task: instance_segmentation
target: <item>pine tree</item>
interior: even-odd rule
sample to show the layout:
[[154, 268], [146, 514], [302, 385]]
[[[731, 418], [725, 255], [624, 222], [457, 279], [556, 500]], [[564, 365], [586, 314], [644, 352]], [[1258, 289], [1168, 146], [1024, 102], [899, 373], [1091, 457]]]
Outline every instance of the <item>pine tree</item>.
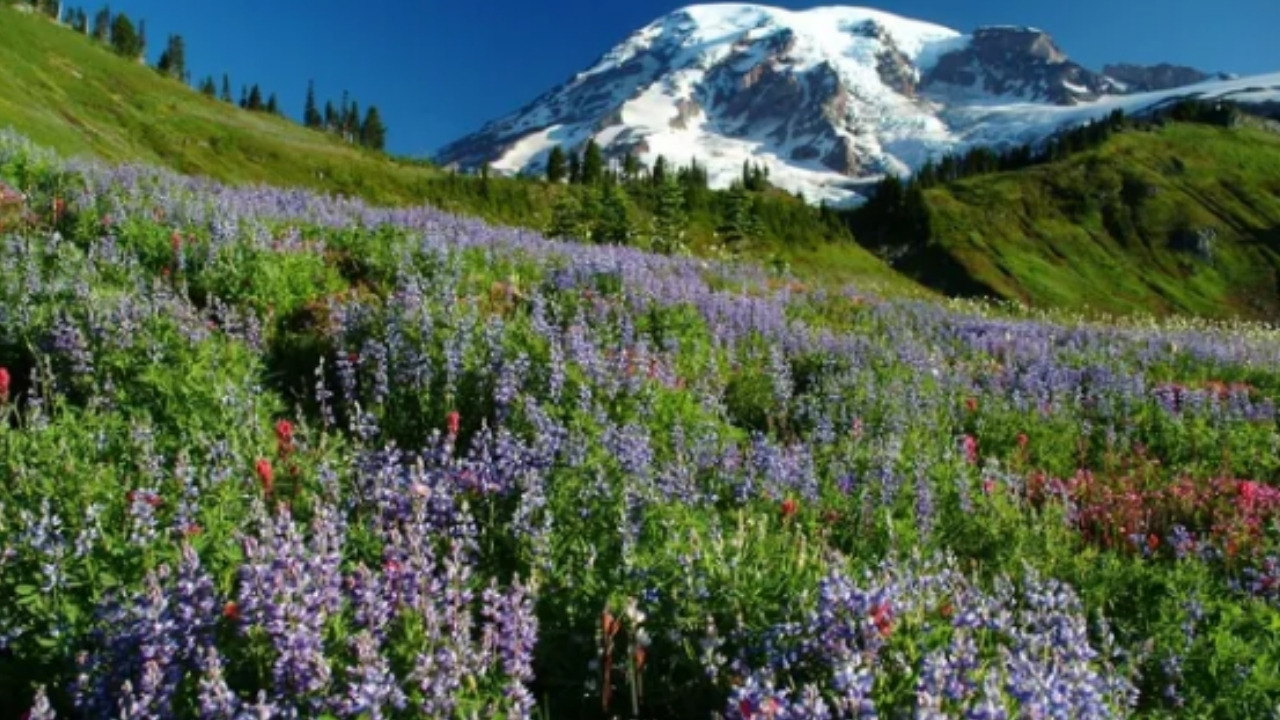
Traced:
[[603, 163], [603, 158], [600, 148], [593, 138], [587, 141], [583, 156], [581, 171], [581, 183], [587, 185], [596, 185], [602, 181], [604, 168]]
[[278, 102], [276, 94], [273, 92], [269, 96], [265, 106], [266, 112], [273, 115], [280, 115]]
[[581, 166], [581, 161], [577, 152], [570, 152], [568, 160], [568, 182], [571, 184], [580, 184], [582, 181]]
[[730, 251], [737, 254], [747, 247], [758, 234], [758, 228], [754, 213], [754, 204], [751, 197], [740, 183], [733, 183], [726, 197], [728, 204], [725, 213], [725, 218], [718, 230], [721, 239]]
[[144, 61], [147, 45], [146, 24], [144, 19], [140, 19], [137, 28], [137, 43], [134, 49], [136, 51], [133, 56], [140, 61]]
[[616, 185], [605, 185], [600, 191], [600, 207], [596, 224], [595, 238], [596, 242], [619, 245], [626, 244], [630, 241], [634, 232], [630, 209], [625, 192]]
[[[660, 253], [672, 254], [682, 249], [686, 224], [684, 194], [679, 184], [671, 177], [664, 174], [659, 190], [656, 208], [654, 214], [651, 244], [653, 250]], [[659, 162], [655, 161], [655, 172]]]
[[140, 54], [141, 44], [139, 36], [133, 24], [123, 12], [114, 17], [111, 23], [110, 42], [114, 51], [123, 57], [134, 59]]
[[314, 91], [314, 82], [309, 80], [303, 116], [305, 126], [309, 128], [316, 129], [320, 128], [323, 122], [323, 119], [317, 107]]
[[668, 177], [668, 162], [664, 155], [659, 155], [655, 160], [651, 173], [650, 180], [655, 187], [663, 187]]
[[546, 169], [546, 177], [549, 182], [555, 184], [561, 183], [564, 180], [567, 173], [567, 161], [563, 149], [558, 145], [553, 147], [549, 154]]
[[622, 168], [622, 176], [624, 181], [629, 183], [634, 181], [637, 177], [639, 173], [639, 161], [629, 150], [624, 156]]
[[185, 43], [182, 35], [169, 35], [166, 48], [161, 55], [157, 64], [157, 69], [168, 76], [185, 82], [188, 77], [185, 64]]
[[105, 6], [96, 13], [94, 18], [92, 36], [95, 40], [103, 42], [109, 42], [110, 38], [112, 15], [109, 6]]
[[338, 118], [332, 101], [327, 101], [324, 113], [324, 130], [334, 133], [337, 129]]
[[228, 75], [224, 73], [222, 77], [221, 94], [221, 100], [228, 103], [232, 102], [231, 86]]
[[209, 97], [216, 97], [217, 93], [217, 88], [216, 83], [212, 76], [208, 76], [201, 82], [200, 89], [201, 93]]
[[381, 151], [385, 150], [386, 130], [377, 107], [371, 105], [368, 109], [360, 129], [360, 140], [362, 145], [373, 150]]
[[353, 144], [358, 142], [361, 128], [361, 118], [358, 103], [353, 100], [351, 104], [350, 110], [347, 114], [348, 121], [344, 128], [344, 139], [348, 142]]
[[553, 206], [550, 224], [547, 230], [547, 236], [551, 238], [566, 239], [583, 239], [582, 225], [583, 226], [582, 208], [573, 192], [562, 192]]
[[242, 109], [247, 109], [249, 104], [248, 97], [248, 88], [242, 84], [240, 96], [239, 105]]
[[246, 108], [251, 111], [261, 111], [263, 108], [263, 101], [261, 92], [259, 86], [255, 83], [251, 88], [248, 95]]

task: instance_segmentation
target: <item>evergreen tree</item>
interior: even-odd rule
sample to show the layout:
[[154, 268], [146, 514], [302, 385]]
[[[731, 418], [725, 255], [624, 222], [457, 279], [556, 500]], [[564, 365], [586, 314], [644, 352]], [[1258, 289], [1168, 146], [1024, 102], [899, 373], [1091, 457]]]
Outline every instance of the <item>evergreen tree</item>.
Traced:
[[633, 182], [637, 177], [639, 173], [639, 162], [634, 154], [629, 151], [624, 156], [622, 168], [622, 176], [624, 181], [628, 183]]
[[655, 160], [651, 175], [651, 179], [653, 184], [658, 187], [665, 187], [666, 181], [668, 174], [668, 164], [665, 156], [659, 155]]
[[580, 204], [573, 192], [563, 192], [558, 197], [552, 209], [550, 224], [547, 229], [547, 236], [551, 238], [566, 239], [584, 239], [582, 209]]
[[229, 80], [229, 76], [224, 73], [222, 77], [221, 94], [221, 100], [228, 103], [232, 102], [231, 86]]
[[105, 6], [96, 13], [94, 18], [92, 36], [95, 40], [103, 42], [109, 42], [110, 38], [112, 15], [109, 6]]
[[130, 59], [134, 59], [138, 57], [141, 51], [141, 42], [135, 27], [126, 14], [121, 13], [112, 18], [110, 34], [110, 43], [114, 51], [121, 56]]
[[251, 88], [248, 95], [246, 108], [251, 111], [261, 111], [263, 108], [263, 101], [261, 92], [259, 86], [255, 83]]
[[629, 243], [634, 233], [631, 209], [624, 191], [616, 185], [608, 184], [600, 189], [600, 202], [594, 237], [596, 242], [620, 245]]
[[209, 97], [216, 97], [217, 93], [217, 86], [212, 76], [207, 76], [202, 82], [200, 88], [201, 93]]
[[351, 108], [347, 114], [347, 122], [344, 128], [344, 139], [350, 143], [357, 143], [359, 139], [361, 124], [360, 112], [358, 104], [353, 100], [351, 104]]
[[276, 94], [273, 91], [269, 96], [265, 106], [266, 112], [273, 115], [280, 115], [278, 102]]
[[247, 109], [249, 104], [248, 97], [248, 90], [246, 86], [242, 84], [242, 87], [240, 95], [239, 106], [243, 109]]
[[326, 131], [335, 132], [337, 128], [338, 119], [335, 108], [332, 102], [327, 100], [324, 113], [324, 127]]
[[71, 11], [71, 16], [69, 23], [73, 30], [82, 34], [87, 34], [88, 30], [88, 22], [87, 15], [83, 8], [77, 8]]
[[567, 163], [564, 151], [561, 147], [557, 145], [549, 153], [546, 170], [546, 174], [547, 180], [551, 183], [556, 184], [560, 183], [564, 180], [567, 173]]
[[[674, 178], [664, 175], [658, 194], [657, 203], [653, 218], [653, 229], [651, 239], [651, 246], [654, 251], [665, 254], [675, 253], [684, 247], [684, 234], [687, 221], [684, 210], [684, 193]], [[655, 161], [655, 171], [659, 162]]]
[[735, 254], [742, 252], [758, 235], [758, 224], [755, 217], [754, 202], [741, 183], [734, 183], [725, 198], [727, 204], [723, 222], [717, 231], [721, 240], [729, 250]]
[[316, 129], [320, 128], [323, 122], [323, 119], [317, 107], [314, 91], [314, 81], [309, 81], [306, 97], [303, 118], [305, 127]]
[[360, 140], [362, 145], [373, 150], [381, 151], [385, 149], [386, 129], [377, 107], [370, 105], [360, 129]]
[[590, 139], [587, 143], [583, 156], [581, 171], [581, 183], [587, 185], [596, 185], [602, 181], [604, 169], [602, 152], [594, 139]]
[[132, 55], [140, 61], [144, 60], [147, 47], [147, 40], [145, 19], [140, 19], [137, 28], [137, 44], [135, 48], [136, 52]]
[[185, 43], [182, 35], [169, 35], [166, 48], [162, 53], [157, 64], [157, 69], [168, 76], [185, 82], [188, 78], [185, 62]]
[[569, 153], [568, 166], [568, 180], [570, 184], [580, 184], [582, 181], [581, 166], [581, 161], [577, 151]]

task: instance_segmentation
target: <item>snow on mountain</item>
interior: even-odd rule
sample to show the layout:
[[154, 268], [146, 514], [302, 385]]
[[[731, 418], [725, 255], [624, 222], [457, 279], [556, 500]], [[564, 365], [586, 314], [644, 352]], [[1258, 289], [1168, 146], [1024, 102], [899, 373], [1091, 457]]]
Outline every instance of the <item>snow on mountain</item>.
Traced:
[[[437, 161], [472, 168], [486, 163], [500, 173], [540, 172], [553, 146], [576, 149], [593, 138], [613, 161], [630, 152], [649, 167], [660, 154], [678, 165], [695, 159], [707, 169], [713, 187], [724, 187], [740, 176], [744, 160], [766, 166], [774, 183], [814, 201], [844, 203], [856, 198], [856, 186], [891, 172], [905, 175], [931, 158], [978, 144], [1001, 146], [1037, 140], [1063, 126], [1102, 116], [1119, 106], [1132, 113], [1186, 93], [1259, 102], [1280, 91], [1280, 75], [1207, 82], [1157, 93], [1126, 94], [1128, 84], [1077, 65], [1041, 30], [1022, 27], [986, 27], [970, 34], [868, 8], [837, 6], [794, 11], [760, 5], [728, 3], [685, 7], [639, 29], [586, 69], [524, 107], [439, 150]], [[1140, 71], [1130, 68], [1129, 81]]]

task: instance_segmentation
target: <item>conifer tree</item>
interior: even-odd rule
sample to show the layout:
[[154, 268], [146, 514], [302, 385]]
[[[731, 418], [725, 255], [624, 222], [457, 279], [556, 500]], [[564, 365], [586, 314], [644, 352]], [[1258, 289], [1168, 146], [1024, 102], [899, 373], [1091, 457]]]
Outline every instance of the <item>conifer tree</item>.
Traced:
[[593, 138], [587, 141], [583, 156], [581, 171], [581, 183], [587, 185], [596, 185], [602, 181], [604, 172], [603, 157], [600, 148]]
[[308, 86], [303, 117], [305, 126], [309, 128], [317, 129], [321, 127], [323, 120], [317, 106], [314, 91], [314, 81], [309, 81]]
[[[659, 191], [656, 209], [654, 213], [651, 246], [654, 251], [665, 254], [675, 253], [684, 246], [683, 240], [687, 221], [684, 212], [684, 194], [679, 184], [672, 177], [664, 175]], [[655, 160], [655, 171], [658, 165]]]
[[385, 149], [386, 129], [377, 107], [371, 105], [368, 109], [360, 129], [360, 141], [363, 146], [375, 150], [381, 151]]
[[651, 181], [656, 187], [664, 187], [668, 174], [668, 164], [665, 156], [659, 155], [656, 159], [651, 174]]
[[639, 173], [639, 162], [634, 154], [629, 151], [624, 156], [622, 168], [622, 179], [628, 183], [633, 182], [637, 177]]
[[168, 76], [185, 82], [188, 77], [185, 64], [185, 43], [182, 35], [169, 35], [166, 48], [162, 53], [157, 64], [157, 69]]
[[327, 101], [324, 113], [324, 127], [326, 131], [335, 132], [338, 126], [338, 118], [332, 101]]
[[550, 183], [557, 184], [563, 181], [567, 173], [567, 163], [564, 151], [561, 147], [557, 145], [549, 153], [546, 170], [546, 175], [547, 179]]
[[125, 13], [120, 13], [112, 19], [110, 29], [110, 42], [114, 51], [121, 56], [130, 59], [135, 59], [140, 55], [142, 46], [140, 38], [133, 24]]
[[92, 35], [93, 39], [102, 42], [108, 42], [110, 38], [112, 15], [109, 6], [105, 6], [96, 13], [94, 18]]
[[201, 93], [209, 97], [216, 97], [217, 93], [217, 86], [212, 76], [207, 76], [202, 82], [200, 88]]
[[551, 238], [566, 239], [583, 239], [583, 225], [582, 208], [573, 191], [560, 194], [552, 208], [551, 222], [547, 230], [547, 236]]
[[224, 73], [222, 77], [221, 94], [221, 100], [228, 103], [232, 103], [231, 87], [228, 74]]
[[568, 164], [568, 182], [571, 184], [579, 184], [582, 182], [581, 161], [578, 153], [575, 151], [569, 153]]
[[266, 112], [275, 115], [280, 115], [278, 102], [276, 94], [273, 91], [269, 96], [265, 106]]
[[600, 189], [600, 203], [596, 226], [595, 238], [597, 242], [620, 245], [629, 243], [633, 234], [633, 223], [625, 192], [616, 185], [609, 184]]
[[247, 109], [254, 111], [261, 111], [263, 108], [263, 101], [261, 92], [259, 86], [255, 83], [251, 88], [247, 100]]

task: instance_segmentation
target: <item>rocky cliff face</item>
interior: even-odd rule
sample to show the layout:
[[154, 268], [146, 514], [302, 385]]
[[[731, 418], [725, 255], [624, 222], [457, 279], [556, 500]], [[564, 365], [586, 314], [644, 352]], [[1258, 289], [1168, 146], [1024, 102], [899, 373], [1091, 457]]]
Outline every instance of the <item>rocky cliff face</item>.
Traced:
[[1123, 84], [1128, 92], [1151, 92], [1187, 86], [1213, 79], [1228, 79], [1226, 75], [1219, 74], [1215, 75], [1190, 67], [1164, 63], [1156, 65], [1114, 64], [1104, 66], [1103, 74]]
[[[826, 7], [800, 12], [756, 5], [720, 4], [685, 7], [635, 32], [587, 69], [518, 110], [439, 150], [437, 161], [472, 168], [486, 163], [499, 172], [540, 171], [554, 146], [576, 151], [593, 139], [611, 160], [630, 152], [650, 167], [659, 154], [680, 165], [694, 158], [707, 169], [712, 186], [723, 187], [739, 177], [744, 160], [765, 165], [774, 183], [812, 199], [840, 203], [854, 198], [855, 183], [890, 172], [905, 174], [929, 159], [976, 144], [1004, 146], [1034, 141], [1066, 125], [1104, 115], [1119, 107], [1131, 112], [1167, 99], [1168, 88], [1204, 79], [1199, 71], [1171, 66], [1113, 66], [1101, 74], [1074, 63], [1046, 32], [1024, 27], [986, 27], [968, 34], [866, 8]], [[1223, 86], [1222, 92], [1268, 92], [1270, 79], [1265, 82]], [[1166, 95], [1133, 95], [1153, 88], [1166, 91]]]
[[1073, 104], [1094, 99], [1115, 87], [1105, 76], [1092, 72], [1069, 59], [1048, 33], [1030, 28], [1006, 27], [991, 27], [975, 30], [967, 47], [944, 55], [926, 77], [926, 87], [943, 91], [956, 88], [980, 91], [984, 94], [1057, 104]]

